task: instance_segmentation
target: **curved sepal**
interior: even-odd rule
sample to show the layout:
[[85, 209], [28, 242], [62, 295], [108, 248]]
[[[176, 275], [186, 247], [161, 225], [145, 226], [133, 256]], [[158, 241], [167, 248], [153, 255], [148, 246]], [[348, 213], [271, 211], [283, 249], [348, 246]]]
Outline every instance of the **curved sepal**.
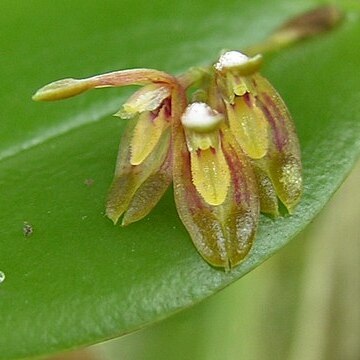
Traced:
[[260, 202], [260, 212], [271, 215], [275, 217], [279, 216], [278, 201], [277, 195], [266, 165], [261, 158], [260, 160], [254, 160], [251, 162], [254, 173], [256, 178], [257, 184], [258, 194]]
[[257, 103], [265, 115], [270, 126], [271, 139], [269, 149], [264, 161], [278, 196], [290, 213], [291, 213], [299, 201], [302, 194], [302, 172], [300, 148], [298, 139], [294, 125], [290, 115], [284, 102], [276, 91], [266, 79], [257, 74], [253, 78], [258, 94], [257, 99]]
[[[114, 178], [109, 191], [106, 209], [106, 214], [115, 224], [125, 211], [132, 209], [129, 214], [126, 223], [132, 222], [135, 217], [138, 220], [147, 214], [156, 204], [160, 197], [169, 185], [168, 175], [165, 176], [166, 180], [163, 180], [163, 173], [167, 166], [162, 167], [168, 157], [169, 146], [170, 142], [170, 133], [169, 129], [164, 132], [155, 148], [141, 164], [137, 165], [131, 165], [130, 161], [131, 157], [131, 150], [130, 145], [137, 119], [135, 118], [130, 120], [128, 127], [123, 136], [120, 146]], [[153, 201], [149, 202], [143, 202], [145, 207], [141, 209], [141, 198], [145, 189], [153, 192], [146, 195], [148, 197], [154, 197]], [[162, 178], [158, 186], [149, 186], [150, 183], [156, 182], [157, 175]]]
[[169, 149], [166, 157], [159, 169], [151, 174], [140, 186], [135, 193], [123, 218], [122, 225], [125, 226], [144, 218], [155, 206], [159, 201], [171, 183], [172, 181], [172, 151]]
[[176, 79], [172, 76], [164, 72], [152, 69], [131, 69], [129, 70], [121, 70], [94, 76], [88, 78], [80, 79], [69, 78], [56, 81], [46, 85], [41, 88], [33, 95], [32, 99], [36, 101], [49, 101], [65, 99], [74, 96], [76, 96], [90, 89], [108, 87], [118, 87], [132, 85], [144, 85], [156, 83], [166, 85], [173, 85], [177, 83]]

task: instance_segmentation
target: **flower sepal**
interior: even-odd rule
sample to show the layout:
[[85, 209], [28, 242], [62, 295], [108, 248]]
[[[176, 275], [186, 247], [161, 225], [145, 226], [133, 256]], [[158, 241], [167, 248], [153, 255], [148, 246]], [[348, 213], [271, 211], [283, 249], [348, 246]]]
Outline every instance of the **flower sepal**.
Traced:
[[[173, 126], [174, 152], [173, 177], [177, 209], [180, 216], [200, 254], [212, 265], [229, 269], [237, 265], [246, 255], [250, 249], [256, 231], [259, 213], [259, 201], [257, 194], [255, 176], [245, 156], [224, 122], [218, 124], [218, 128], [213, 130], [216, 140], [205, 149], [196, 148], [193, 143], [190, 148], [188, 138], [193, 130], [179, 126]], [[199, 123], [205, 122], [208, 116], [217, 116], [216, 112], [203, 103], [190, 104], [182, 118], [182, 123], [188, 123], [186, 117], [195, 117]]]
[[135, 118], [130, 120], [130, 122], [123, 136], [119, 151], [114, 178], [109, 191], [106, 207], [106, 215], [116, 224], [119, 218], [124, 214], [123, 226], [141, 219], [149, 213], [159, 200], [170, 184], [172, 179], [171, 168], [170, 137], [170, 129], [164, 132], [151, 153], [139, 165], [131, 165], [131, 144], [134, 130], [137, 124], [137, 119]]

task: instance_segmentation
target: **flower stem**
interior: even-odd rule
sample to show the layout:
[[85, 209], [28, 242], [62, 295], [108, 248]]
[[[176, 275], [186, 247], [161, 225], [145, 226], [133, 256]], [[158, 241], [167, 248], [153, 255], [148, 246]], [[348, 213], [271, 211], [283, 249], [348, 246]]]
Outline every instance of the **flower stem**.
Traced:
[[[341, 23], [344, 17], [344, 13], [339, 9], [332, 5], [324, 5], [301, 14], [287, 21], [264, 40], [247, 48], [244, 51], [247, 55], [252, 56], [259, 54], [264, 54], [274, 52], [293, 45], [302, 40], [330, 31]], [[177, 78], [181, 85], [187, 88], [205, 77], [211, 71], [212, 65], [207, 67], [197, 68], [192, 68]]]
[[325, 5], [303, 13], [293, 18], [286, 22], [276, 30], [265, 40], [248, 48], [245, 52], [249, 55], [255, 55], [260, 53], [264, 54], [269, 52], [278, 51], [284, 48], [292, 45], [300, 41], [317, 35], [331, 30], [340, 24], [344, 17], [343, 12], [336, 7], [331, 5]]

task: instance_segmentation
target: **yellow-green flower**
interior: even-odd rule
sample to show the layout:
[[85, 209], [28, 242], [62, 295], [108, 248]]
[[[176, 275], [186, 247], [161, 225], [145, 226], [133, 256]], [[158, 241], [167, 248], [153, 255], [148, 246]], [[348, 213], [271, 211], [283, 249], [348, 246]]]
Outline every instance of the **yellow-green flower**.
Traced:
[[275, 215], [278, 214], [277, 195], [291, 213], [302, 195], [302, 175], [299, 143], [291, 117], [283, 101], [280, 96], [267, 80], [258, 73], [262, 60], [260, 55], [249, 57], [237, 51], [230, 51], [222, 55], [214, 67], [215, 71], [216, 83], [220, 90], [221, 97], [225, 105], [229, 126], [240, 146], [252, 161], [255, 172], [257, 177], [261, 203], [261, 211]]
[[173, 118], [172, 107], [172, 94], [178, 86], [177, 80], [169, 74], [151, 69], [135, 69], [108, 73], [84, 79], [66, 79], [54, 82], [42, 88], [33, 96], [34, 100], [44, 101], [61, 99], [76, 95], [93, 88], [112, 87], [132, 85], [139, 85], [144, 86], [132, 96], [115, 115], [128, 119], [129, 123], [122, 139], [117, 160], [114, 178], [110, 189], [106, 206], [106, 214], [115, 224], [123, 215], [122, 224], [126, 225], [141, 219], [149, 213], [159, 200], [170, 184], [172, 179], [171, 165], [172, 161], [170, 135], [171, 137], [170, 124]]
[[[154, 69], [138, 69], [118, 71], [82, 79], [66, 79], [54, 82], [42, 88], [33, 96], [34, 100], [58, 100], [77, 95], [94, 88], [138, 85], [142, 87], [132, 95], [115, 115], [124, 119], [128, 124], [122, 139], [117, 160], [115, 173], [106, 204], [106, 214], [116, 224], [122, 216], [122, 225], [130, 224], [145, 217], [157, 203], [168, 187], [173, 181], [176, 206], [180, 217], [200, 254], [210, 264], [227, 269], [238, 265], [248, 253], [254, 240], [260, 212], [279, 216], [279, 199], [292, 214], [302, 195], [302, 169], [299, 143], [293, 122], [284, 101], [268, 81], [258, 73], [262, 63], [262, 55], [249, 56], [238, 51], [226, 51], [213, 66], [202, 68], [192, 68], [178, 77]], [[330, 29], [340, 23], [344, 14], [332, 6], [324, 6], [300, 15], [288, 21], [263, 42], [248, 49], [253, 54], [276, 50]]]
[[[255, 237], [260, 210], [273, 214], [278, 214], [277, 195], [291, 212], [298, 201], [301, 193], [301, 168], [299, 146], [292, 122], [283, 101], [267, 81], [257, 73], [261, 60], [260, 56], [250, 58], [243, 54], [234, 51], [223, 54], [211, 71], [194, 70], [177, 78], [160, 71], [149, 69], [124, 70], [79, 80], [67, 79], [52, 83], [39, 90], [34, 96], [34, 100], [56, 100], [76, 95], [93, 88], [138, 85], [143, 86], [132, 95], [115, 115], [125, 119], [128, 125], [121, 141], [114, 178], [110, 189], [106, 206], [106, 214], [115, 224], [122, 216], [122, 224], [126, 225], [141, 219], [150, 212], [173, 180], [176, 206], [180, 217], [200, 254], [212, 265], [228, 269], [240, 263], [248, 253]], [[187, 88], [200, 80], [200, 90], [193, 92], [192, 101], [188, 101]]]

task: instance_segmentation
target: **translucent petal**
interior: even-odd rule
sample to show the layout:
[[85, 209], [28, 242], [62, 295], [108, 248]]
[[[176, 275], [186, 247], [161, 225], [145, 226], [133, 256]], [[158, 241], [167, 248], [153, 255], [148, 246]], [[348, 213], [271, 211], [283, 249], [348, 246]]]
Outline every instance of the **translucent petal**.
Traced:
[[260, 159], [267, 153], [269, 140], [268, 137], [268, 124], [262, 111], [256, 106], [254, 98], [249, 93], [244, 95], [235, 97], [233, 105], [226, 103], [226, 105], [230, 128], [236, 139], [246, 154], [253, 159]]
[[270, 171], [270, 175], [278, 196], [287, 208], [290, 214], [291, 214], [299, 201], [302, 194], [302, 170], [300, 160], [291, 154], [286, 154], [282, 152], [271, 158], [269, 167]]
[[176, 205], [180, 217], [188, 231], [196, 248], [204, 259], [212, 265], [227, 269], [238, 264], [247, 255], [253, 241], [258, 221], [259, 206], [254, 175], [250, 166], [240, 148], [229, 132], [223, 131], [222, 149], [228, 164], [231, 178], [229, 189], [225, 200], [221, 205], [215, 206], [206, 203], [203, 198], [196, 189], [192, 179], [190, 160], [191, 156], [186, 145], [185, 136], [182, 127], [176, 124], [173, 128], [174, 150], [173, 179]]
[[[137, 119], [133, 118], [130, 122], [128, 127], [121, 141], [114, 178], [109, 191], [106, 209], [106, 214], [115, 224], [122, 214], [127, 210], [139, 190], [139, 197], [144, 188], [141, 187], [147, 180], [156, 181], [156, 175], [160, 170], [167, 158], [170, 141], [170, 133], [169, 129], [164, 132], [151, 154], [139, 165], [135, 166], [130, 163], [131, 152], [130, 151], [130, 144]], [[159, 198], [160, 190], [153, 187], [155, 196], [155, 200], [145, 205], [148, 207], [144, 209], [141, 216], [145, 216], [156, 203]], [[166, 189], [168, 185], [166, 181], [160, 181]], [[140, 219], [138, 215], [135, 218]]]
[[165, 112], [167, 112], [164, 105], [156, 116], [151, 112], [147, 111], [140, 114], [134, 130], [130, 145], [131, 151], [131, 157], [130, 161], [132, 165], [138, 165], [142, 163], [146, 158], [153, 150], [157, 144], [164, 130], [169, 126], [169, 122], [167, 121]]
[[158, 170], [152, 174], [143, 182], [134, 195], [128, 208], [124, 215], [122, 225], [127, 225], [141, 219], [147, 215], [158, 202], [161, 198], [169, 186], [172, 180], [172, 154], [170, 149], [166, 158]]
[[269, 146], [269, 151], [264, 160], [271, 179], [276, 190], [277, 195], [287, 208], [291, 212], [299, 201], [302, 193], [302, 172], [300, 148], [294, 125], [286, 106], [280, 96], [267, 80], [259, 75], [255, 75], [253, 80], [258, 92], [257, 101], [258, 106], [262, 109], [270, 126], [270, 131], [272, 140]]
[[152, 111], [158, 109], [163, 101], [168, 97], [169, 97], [171, 92], [169, 87], [161, 85], [154, 84], [150, 84], [143, 87], [137, 91], [128, 99], [119, 112], [114, 115], [123, 118], [128, 119], [134, 116], [138, 113], [148, 111]]
[[278, 200], [276, 192], [268, 171], [266, 169], [266, 165], [264, 166], [262, 160], [252, 160], [252, 166], [255, 174], [260, 203], [260, 211], [263, 213], [269, 214], [273, 216], [279, 216], [278, 204]]

